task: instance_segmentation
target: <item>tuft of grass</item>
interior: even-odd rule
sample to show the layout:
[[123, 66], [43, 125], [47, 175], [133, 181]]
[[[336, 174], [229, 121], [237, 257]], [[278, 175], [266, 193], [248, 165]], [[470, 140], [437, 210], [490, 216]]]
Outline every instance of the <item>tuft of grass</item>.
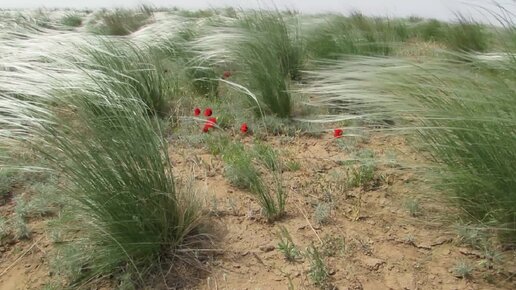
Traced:
[[297, 247], [294, 243], [290, 234], [286, 228], [282, 226], [281, 225], [279, 233], [278, 234], [280, 241], [278, 244], [278, 249], [284, 256], [287, 261], [291, 262], [295, 261], [299, 258], [300, 254], [300, 253]]
[[323, 238], [322, 253], [323, 255], [328, 257], [343, 256], [345, 253], [346, 249], [346, 245], [345, 238], [341, 236], [334, 236], [328, 235]]
[[468, 262], [464, 261], [459, 261], [458, 264], [457, 262], [453, 268], [453, 271], [454, 275], [460, 278], [464, 279], [468, 279], [472, 277], [472, 274], [474, 270], [473, 266], [471, 266]]
[[81, 26], [83, 21], [81, 16], [77, 14], [67, 14], [61, 19], [61, 23], [66, 26], [73, 27], [77, 27]]
[[114, 35], [121, 36], [128, 35], [137, 30], [145, 24], [146, 24], [149, 18], [153, 16], [153, 11], [146, 9], [135, 10], [125, 9], [116, 9], [111, 11], [105, 10], [101, 11], [98, 17], [100, 21], [99, 25], [93, 29], [93, 32], [104, 35]]
[[218, 90], [219, 84], [218, 79], [217, 81], [218, 76], [213, 68], [210, 67], [194, 66], [187, 68], [186, 73], [187, 77], [192, 80], [191, 84], [194, 92], [208, 97], [218, 97]]
[[413, 217], [417, 217], [421, 215], [422, 213], [422, 212], [419, 199], [410, 198], [405, 201], [405, 206], [409, 214]]
[[232, 184], [240, 188], [248, 190], [256, 196], [268, 221], [273, 221], [283, 216], [285, 212], [286, 199], [287, 195], [283, 188], [279, 174], [273, 174], [274, 184], [274, 188], [269, 188], [264, 182], [260, 173], [253, 163], [252, 155], [247, 152], [243, 144], [239, 143], [231, 143], [225, 150], [223, 154], [223, 159], [226, 164], [225, 175]]
[[360, 13], [354, 12], [348, 17], [340, 15], [333, 15], [327, 18], [325, 22], [314, 27], [307, 35], [307, 49], [311, 57], [316, 59], [320, 58], [325, 59], [337, 59], [347, 55], [389, 55], [392, 51], [392, 46], [399, 42], [404, 41], [408, 38], [409, 32], [405, 23], [400, 21], [367, 17]]
[[[46, 95], [38, 96], [37, 102], [27, 102], [17, 103], [24, 108], [13, 117], [1, 116], [0, 121], [2, 127], [6, 124], [15, 129], [6, 136], [4, 130], [0, 130], [1, 142], [6, 138], [12, 143], [19, 138], [20, 142], [29, 143], [32, 148], [47, 159], [49, 168], [62, 173], [64, 194], [74, 201], [68, 210], [73, 218], [66, 228], [81, 236], [65, 244], [76, 250], [64, 259], [78, 267], [61, 266], [72, 272], [69, 281], [72, 287], [84, 286], [101, 276], [110, 275], [120, 271], [132, 271], [140, 287], [165, 262], [171, 262], [179, 247], [195, 247], [206, 237], [200, 227], [202, 220], [201, 204], [191, 195], [184, 194], [174, 181], [167, 143], [160, 132], [158, 119], [147, 113], [147, 106], [134, 90], [110, 90], [119, 79], [105, 75], [97, 74], [87, 87], [71, 94], [55, 94], [49, 99]], [[46, 101], [59, 101], [60, 108], [48, 107]], [[3, 105], [9, 105], [12, 99], [2, 94]], [[75, 108], [74, 114], [68, 114]]]
[[292, 104], [289, 89], [289, 80], [298, 80], [301, 76], [300, 72], [304, 61], [304, 45], [300, 37], [298, 25], [288, 25], [284, 16], [278, 11], [256, 11], [245, 16], [242, 21], [242, 29], [239, 40], [234, 47], [230, 48], [237, 62], [243, 65], [244, 77], [248, 85], [253, 92], [257, 92], [255, 101], [261, 109], [257, 108], [257, 113], [265, 113], [274, 115], [280, 118], [287, 118], [291, 116]]
[[[309, 93], [318, 94], [324, 103], [336, 99], [352, 102], [358, 98], [362, 104], [360, 118], [367, 119], [387, 115], [400, 120], [392, 131], [400, 135], [410, 135], [412, 146], [424, 153], [424, 158], [435, 163], [412, 169], [418, 173], [426, 171], [429, 181], [438, 190], [448, 197], [450, 202], [460, 209], [465, 220], [491, 229], [498, 234], [503, 243], [514, 245], [516, 240], [516, 190], [516, 179], [512, 173], [516, 170], [516, 163], [509, 161], [516, 159], [516, 152], [512, 149], [516, 143], [515, 135], [507, 132], [513, 132], [516, 108], [515, 89], [513, 82], [508, 81], [516, 78], [516, 59], [511, 51], [499, 58], [488, 59], [464, 52], [456, 53], [448, 52], [449, 58], [430, 59], [424, 64], [381, 58], [357, 58], [353, 60], [337, 61], [323, 72], [315, 74], [326, 78], [320, 81], [316, 80], [312, 89], [304, 89]], [[373, 176], [367, 166], [363, 174], [356, 168], [349, 173], [354, 185], [360, 184], [361, 176]], [[353, 115], [343, 114], [334, 119], [341, 120], [357, 119]], [[346, 78], [356, 76], [353, 85], [346, 84]], [[470, 59], [466, 63], [456, 59]]]
[[292, 172], [299, 171], [301, 169], [301, 165], [298, 161], [294, 160], [290, 160], [286, 162], [285, 166], [288, 171], [294, 171]]
[[330, 220], [332, 207], [330, 203], [326, 202], [322, 202], [317, 205], [317, 206], [314, 212], [314, 219], [317, 224], [322, 225], [327, 224]]
[[453, 24], [446, 30], [446, 43], [449, 48], [453, 50], [471, 52], [469, 51], [482, 52], [487, 51], [490, 40], [484, 25], [467, 19], [463, 16], [459, 15], [457, 24]]
[[356, 160], [352, 160], [352, 163], [357, 163], [347, 168], [346, 175], [347, 173], [347, 185], [349, 188], [358, 187], [368, 187], [375, 178], [376, 165], [373, 152], [368, 150], [361, 150], [357, 155]]
[[281, 169], [282, 165], [280, 164], [278, 156], [278, 152], [271, 147], [266, 144], [262, 143], [255, 143], [253, 148], [255, 152], [256, 158], [262, 162], [265, 166], [265, 167], [273, 172], [277, 172], [281, 171]]

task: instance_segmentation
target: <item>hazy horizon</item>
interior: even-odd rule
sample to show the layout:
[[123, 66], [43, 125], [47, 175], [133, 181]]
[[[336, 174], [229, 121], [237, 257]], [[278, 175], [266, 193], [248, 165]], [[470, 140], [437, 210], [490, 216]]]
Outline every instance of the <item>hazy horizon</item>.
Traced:
[[[253, 8], [265, 8], [277, 6], [279, 8], [290, 8], [305, 13], [335, 12], [346, 13], [356, 10], [368, 15], [397, 17], [418, 16], [428, 18], [435, 18], [443, 20], [451, 20], [456, 18], [456, 13], [460, 13], [474, 18], [481, 21], [492, 21], [493, 19], [483, 8], [494, 11], [498, 11], [491, 0], [478, 0], [468, 1], [450, 0], [437, 0], [431, 2], [427, 0], [323, 0], [316, 1], [312, 0], [299, 0], [275, 1], [251, 0], [247, 1], [237, 0], [180, 0], [176, 1], [164, 0], [152, 0], [148, 1], [134, 0], [99, 0], [79, 1], [55, 0], [0, 0], [0, 8], [9, 9], [57, 8], [99, 8], [130, 7], [142, 4], [149, 4], [159, 7], [176, 7], [188, 9], [218, 8], [222, 7]], [[516, 16], [516, 1], [512, 0], [496, 1], [501, 4], [512, 14]]]

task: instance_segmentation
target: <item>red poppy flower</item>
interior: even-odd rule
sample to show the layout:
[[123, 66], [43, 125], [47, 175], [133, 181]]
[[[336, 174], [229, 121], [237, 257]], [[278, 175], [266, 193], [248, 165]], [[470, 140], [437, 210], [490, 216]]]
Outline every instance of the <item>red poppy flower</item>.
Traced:
[[229, 71], [224, 71], [223, 75], [223, 79], [227, 79], [227, 78], [231, 77], [232, 73]]
[[208, 124], [205, 124], [202, 130], [202, 132], [207, 133], [208, 132], [210, 127], [209, 128]]
[[194, 111], [194, 116], [198, 116], [202, 113], [201, 112], [200, 108], [195, 108]]
[[334, 129], [334, 137], [337, 138], [338, 138], [342, 137], [343, 133], [343, 130], [341, 129]]
[[245, 134], [246, 133], [248, 132], [248, 127], [247, 123], [243, 123], [241, 126], [240, 131]]
[[212, 115], [212, 109], [210, 108], [206, 108], [204, 112], [204, 116], [207, 116], [208, 117]]
[[217, 118], [212, 117], [210, 118], [208, 118], [205, 124], [205, 128], [206, 126], [209, 130], [209, 128], [213, 128], [217, 122], [216, 119]]

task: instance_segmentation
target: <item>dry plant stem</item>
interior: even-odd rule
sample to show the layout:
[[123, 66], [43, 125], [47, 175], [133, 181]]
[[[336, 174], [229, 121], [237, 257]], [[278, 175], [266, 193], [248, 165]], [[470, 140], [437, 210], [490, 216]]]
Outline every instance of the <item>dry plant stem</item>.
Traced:
[[322, 239], [320, 237], [317, 233], [316, 231], [310, 222], [308, 218], [306, 213], [304, 211], [299, 204], [299, 201], [297, 201], [296, 204], [296, 206], [300, 212], [304, 217], [308, 225], [314, 233], [317, 238], [318, 238], [320, 245], [324, 244], [323, 243]]
[[12, 263], [1, 273], [0, 272], [0, 277], [1, 277], [5, 274], [13, 267], [29, 252], [35, 247], [37, 247], [37, 244], [44, 238], [42, 237], [41, 237], [36, 241], [24, 252]]

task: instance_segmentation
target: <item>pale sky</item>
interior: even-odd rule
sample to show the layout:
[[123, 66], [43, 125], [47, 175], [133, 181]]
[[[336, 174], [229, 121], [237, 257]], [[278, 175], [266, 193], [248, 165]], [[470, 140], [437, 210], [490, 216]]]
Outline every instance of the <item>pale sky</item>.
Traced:
[[[245, 8], [268, 7], [275, 5], [280, 8], [285, 7], [292, 8], [305, 13], [326, 12], [339, 12], [346, 13], [353, 10], [358, 10], [368, 15], [385, 16], [408, 16], [415, 15], [430, 18], [449, 20], [454, 18], [454, 12], [459, 12], [477, 18], [481, 18], [478, 6], [493, 9], [493, 0], [214, 0], [210, 1], [206, 0], [80, 0], [0, 0], [0, 8], [37, 8], [41, 7], [52, 8], [58, 7], [63, 8], [67, 7], [74, 8], [125, 7], [135, 6], [144, 3], [168, 7], [174, 6], [192, 9], [229, 6]], [[516, 15], [516, 0], [497, 0], [503, 6]]]

